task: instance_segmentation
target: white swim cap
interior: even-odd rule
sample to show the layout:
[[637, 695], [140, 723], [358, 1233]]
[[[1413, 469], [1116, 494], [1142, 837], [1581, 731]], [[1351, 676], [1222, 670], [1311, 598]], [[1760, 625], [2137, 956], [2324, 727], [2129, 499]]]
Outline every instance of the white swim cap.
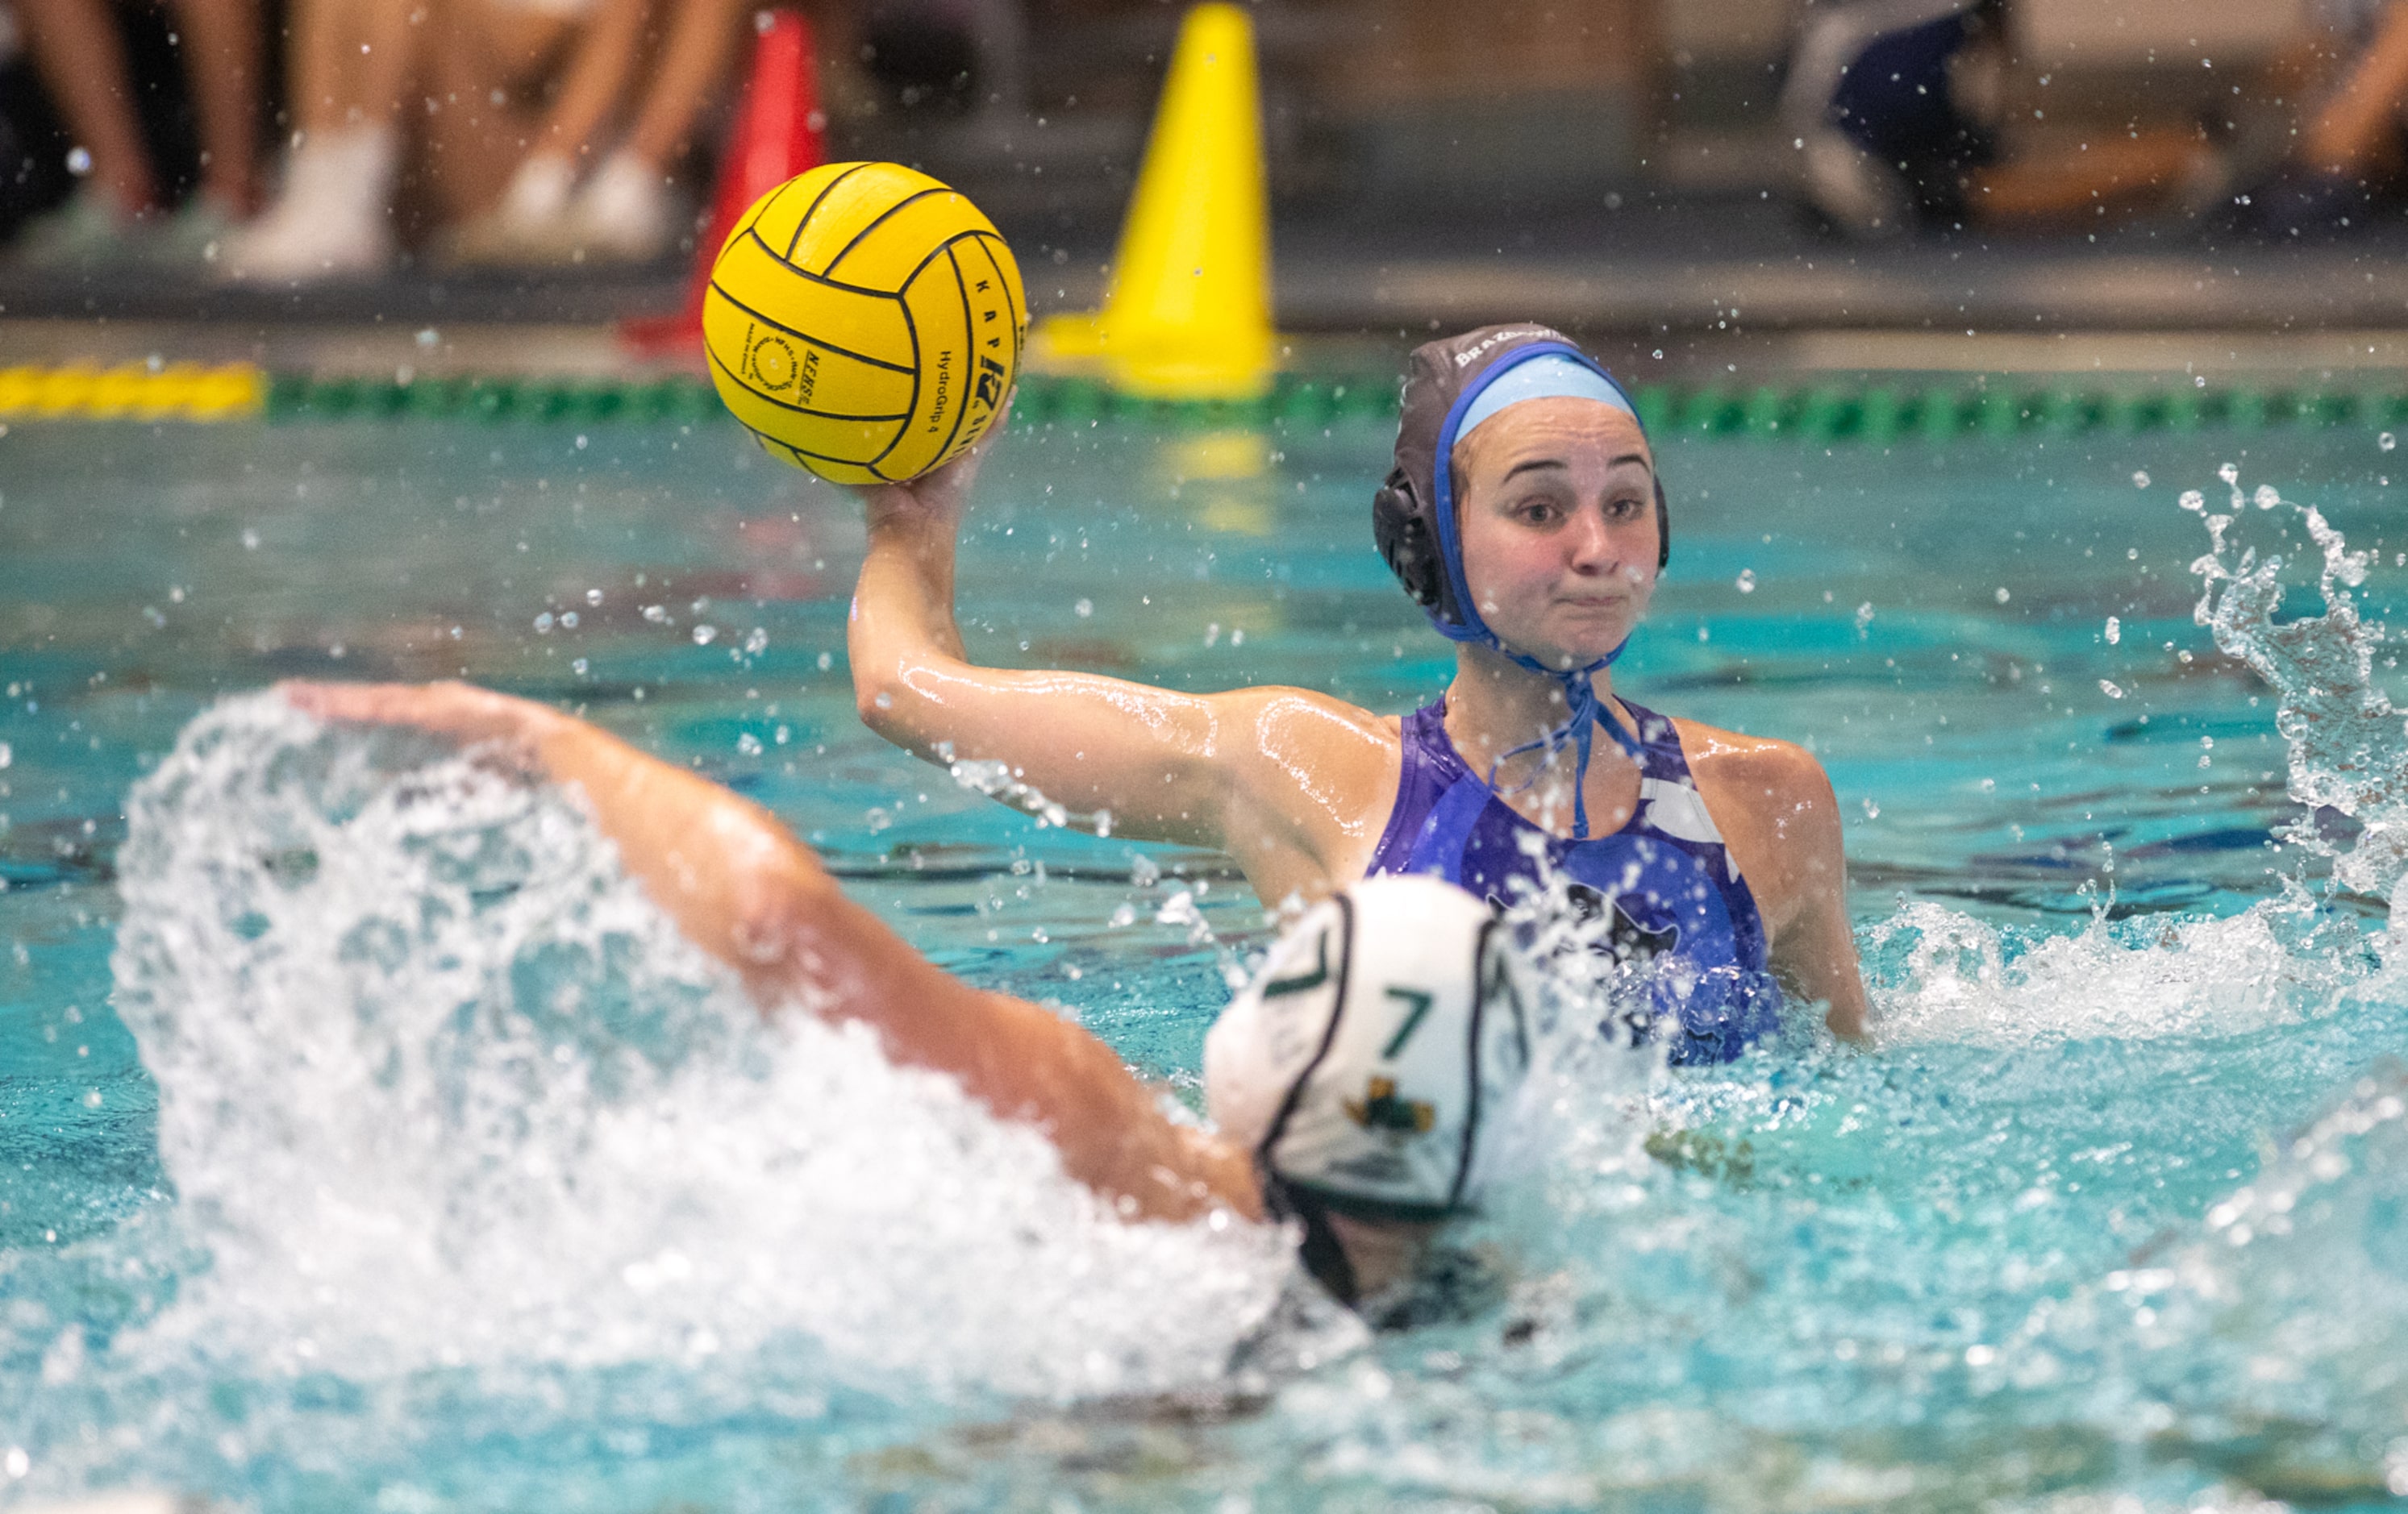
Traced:
[[1467, 892], [1430, 876], [1369, 878], [1314, 907], [1275, 945], [1262, 972], [1226, 1008], [1207, 1036], [1204, 1062], [1207, 1107], [1225, 1134], [1249, 1146], [1271, 1178], [1341, 1211], [1405, 1219], [1439, 1219], [1475, 1201], [1495, 1146], [1492, 1128], [1513, 1096], [1529, 1064], [1532, 978], [1508, 931], [1484, 904]]

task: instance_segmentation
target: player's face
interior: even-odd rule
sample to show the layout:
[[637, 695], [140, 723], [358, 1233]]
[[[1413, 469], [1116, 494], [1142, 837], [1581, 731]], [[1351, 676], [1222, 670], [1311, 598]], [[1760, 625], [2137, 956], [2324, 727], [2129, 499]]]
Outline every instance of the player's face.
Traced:
[[1552, 664], [1573, 668], [1604, 656], [1627, 638], [1651, 597], [1657, 572], [1658, 543], [1652, 456], [1634, 416], [1598, 400], [1551, 396], [1512, 405], [1481, 424], [1455, 449], [1458, 521], [1467, 584], [1482, 619], [1506, 646]]

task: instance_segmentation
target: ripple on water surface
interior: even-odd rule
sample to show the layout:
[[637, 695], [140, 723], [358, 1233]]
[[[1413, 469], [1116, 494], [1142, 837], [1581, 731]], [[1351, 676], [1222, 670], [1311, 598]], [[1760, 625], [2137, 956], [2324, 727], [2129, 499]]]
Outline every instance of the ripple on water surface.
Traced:
[[[1042, 1142], [810, 1021], [764, 1027], [632, 891], [575, 807], [406, 739], [329, 734], [244, 691], [286, 673], [475, 677], [561, 700], [762, 800], [827, 851], [854, 892], [956, 971], [1065, 1006], [1187, 1093], [1224, 971], [1263, 931], [1240, 880], [1211, 859], [1038, 828], [862, 735], [845, 685], [840, 617], [860, 531], [842, 500], [669, 432], [276, 431], [212, 434], [167, 454], [147, 432], [15, 432], [0, 575], [0, 1471], [36, 1497], [125, 1484], [180, 1487], [259, 1507], [845, 1507], [869, 1500], [1281, 1507], [1423, 1496], [1529, 1506], [2153, 1507], [2384, 1505], [2408, 1482], [2408, 1145], [2396, 1055], [2408, 1027], [2408, 956], [2386, 927], [2406, 764], [2390, 675], [2381, 464], [2304, 444], [2246, 462], [2316, 512], [2213, 478], [2214, 438], [2177, 457], [1964, 450], [1838, 461], [1671, 445], [1680, 546], [1627, 681], [1649, 704], [1813, 743], [1846, 806], [1882, 1045], [1865, 1056], [1796, 1040], [1723, 1070], [1670, 1077], [1567, 1046], [1549, 1071], [1528, 1172], [1463, 1239], [1508, 1259], [1490, 1307], [1378, 1338], [1302, 1303], [1275, 1244], [1258, 1233], [1121, 1227], [1060, 1174]], [[981, 655], [1203, 687], [1278, 679], [1400, 709], [1437, 689], [1444, 666], [1359, 539], [1371, 433], [1316, 437], [1027, 436], [999, 459], [964, 549], [965, 631]]]

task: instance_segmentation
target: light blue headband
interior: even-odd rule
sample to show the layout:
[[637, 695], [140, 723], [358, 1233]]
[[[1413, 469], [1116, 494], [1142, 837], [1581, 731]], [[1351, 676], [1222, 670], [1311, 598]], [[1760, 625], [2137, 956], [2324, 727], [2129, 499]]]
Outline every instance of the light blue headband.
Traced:
[[1554, 397], [1570, 397], [1598, 401], [1637, 417], [1634, 406], [1612, 380], [1588, 365], [1560, 354], [1545, 353], [1509, 368], [1479, 391], [1455, 427], [1455, 439], [1460, 441], [1485, 421], [1510, 406], [1528, 400]]

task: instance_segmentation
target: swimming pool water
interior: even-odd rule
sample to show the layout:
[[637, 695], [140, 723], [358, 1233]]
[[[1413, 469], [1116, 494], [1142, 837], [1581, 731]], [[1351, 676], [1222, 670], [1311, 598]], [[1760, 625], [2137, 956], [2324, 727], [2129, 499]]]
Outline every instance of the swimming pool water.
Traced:
[[[2207, 529], [2175, 496], [2272, 485], [2377, 555], [2358, 607], [2378, 621], [2405, 582], [2387, 446], [2356, 430], [1840, 450], [1670, 442], [1674, 565], [1620, 683], [1654, 707], [1810, 744], [1847, 810], [1856, 914], [1883, 1026], [1870, 1055], [1798, 1045], [1633, 1091], [1628, 1068], [1570, 1067], [1540, 1167], [1475, 1233], [1512, 1260], [1507, 1299], [1472, 1319], [1369, 1339], [1325, 1317], [1257, 1327], [1281, 1269], [1245, 1236], [1118, 1235], [1006, 1131], [838, 1037], [756, 1032], [629, 896], [567, 811], [424, 753], [326, 736], [240, 700], [178, 737], [218, 701], [283, 677], [469, 678], [567, 705], [768, 805], [917, 945], [975, 981], [1059, 1004], [1187, 1096], [1227, 966], [1265, 936], [1260, 907], [1220, 860], [1041, 826], [887, 749], [853, 719], [841, 625], [861, 533], [853, 506], [712, 428], [19, 426], [0, 444], [0, 1500], [140, 1483], [268, 1509], [1038, 1505], [2000, 1507], [2385, 1505], [2408, 1478], [2408, 1176], [2395, 1054], [2408, 1021], [2380, 880], [2328, 891], [2329, 853], [2380, 857], [2401, 721], [2371, 717], [2357, 758], [2325, 710], [2294, 768], [2270, 688], [2192, 622]], [[1369, 549], [1365, 494], [1386, 452], [1383, 431], [1162, 433], [1106, 426], [1017, 435], [991, 464], [963, 549], [960, 605], [974, 655], [1203, 688], [1277, 680], [1401, 710], [1442, 687], [1449, 661]], [[2298, 558], [2287, 618], [2321, 611], [2305, 518], [2243, 502], [2232, 539]], [[2391, 677], [2378, 634], [2304, 623], [2315, 648]], [[2321, 814], [2286, 796], [2294, 779], [2338, 787]]]

